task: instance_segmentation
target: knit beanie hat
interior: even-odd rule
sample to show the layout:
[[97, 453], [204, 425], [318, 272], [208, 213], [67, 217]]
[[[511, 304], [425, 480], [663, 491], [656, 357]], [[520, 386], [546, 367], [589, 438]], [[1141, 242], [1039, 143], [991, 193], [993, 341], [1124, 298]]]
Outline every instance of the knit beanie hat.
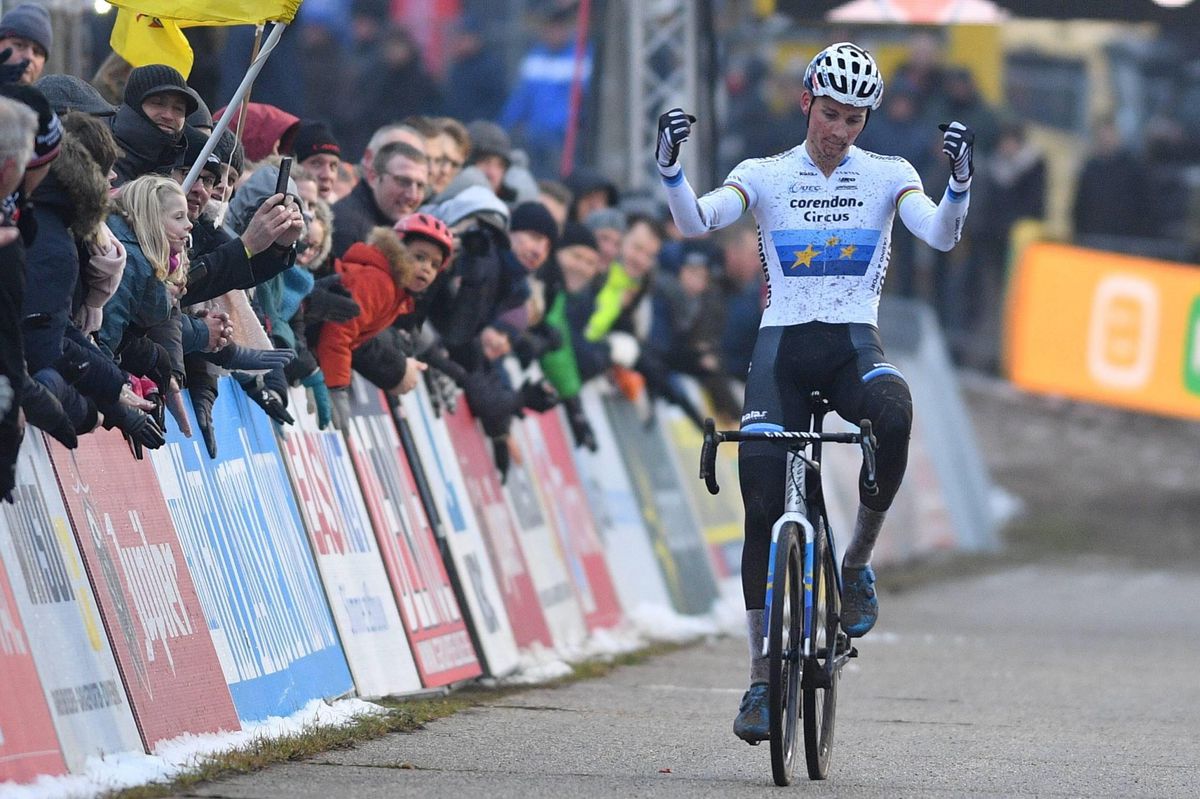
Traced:
[[186, 119], [186, 124], [192, 127], [206, 129], [209, 133], [214, 127], [214, 121], [210, 110], [202, 98], [197, 97], [198, 105], [196, 110], [188, 115]]
[[[174, 169], [190, 170], [199, 157], [209, 138], [204, 132], [189, 125], [184, 125], [183, 138], [186, 143], [186, 149], [179, 157], [174, 165]], [[219, 178], [221, 161], [216, 154], [215, 148], [207, 157], [202, 171], [208, 171]]]
[[628, 223], [626, 215], [621, 211], [615, 208], [603, 208], [592, 212], [582, 221], [593, 232], [605, 229], [613, 229], [625, 233]]
[[93, 116], [111, 116], [116, 113], [116, 108], [106, 101], [94, 87], [79, 77], [65, 74], [55, 74], [41, 77], [34, 85], [46, 98], [55, 112], [61, 114], [71, 111], [77, 111]]
[[470, 163], [474, 163], [484, 156], [489, 155], [500, 155], [506, 162], [510, 162], [511, 141], [507, 133], [498, 124], [485, 120], [476, 120], [467, 126], [468, 133], [471, 141]]
[[199, 96], [187, 83], [182, 74], [172, 67], [162, 64], [152, 64], [133, 69], [127, 81], [123, 96], [123, 102], [140, 113], [142, 104], [149, 95], [167, 92], [173, 92], [183, 96], [186, 107], [186, 113], [190, 115], [196, 112], [201, 101]]
[[558, 237], [558, 229], [557, 224], [547, 208], [539, 202], [528, 202], [518, 205], [513, 211], [509, 227], [510, 231], [528, 231], [544, 235], [553, 247]]
[[53, 35], [49, 13], [44, 7], [33, 3], [23, 3], [10, 10], [0, 18], [0, 38], [17, 37], [28, 39], [38, 45], [48, 55], [52, 49]]
[[431, 209], [431, 213], [441, 219], [449, 226], [453, 226], [467, 218], [474, 217], [486, 222], [502, 230], [507, 229], [509, 218], [509, 208], [490, 189], [479, 186], [470, 186], [445, 202], [439, 204]]
[[588, 227], [580, 223], [568, 221], [558, 242], [558, 246], [560, 250], [573, 246], [582, 246], [594, 250], [598, 250], [598, 244], [595, 236]]
[[31, 108], [38, 115], [38, 127], [34, 144], [34, 152], [25, 169], [34, 169], [48, 164], [56, 158], [60, 151], [63, 134], [63, 130], [60, 120], [51, 107], [49, 102], [43, 94], [35, 88], [21, 84], [7, 84], [0, 87], [0, 94], [22, 103]]
[[326, 154], [341, 158], [341, 151], [340, 146], [329, 127], [324, 122], [316, 121], [303, 121], [297, 131], [293, 143], [294, 156], [297, 163], [303, 163], [306, 159], [315, 155]]
[[214, 150], [214, 154], [222, 164], [229, 164], [240, 176], [244, 166], [244, 151], [232, 132], [226, 128]]

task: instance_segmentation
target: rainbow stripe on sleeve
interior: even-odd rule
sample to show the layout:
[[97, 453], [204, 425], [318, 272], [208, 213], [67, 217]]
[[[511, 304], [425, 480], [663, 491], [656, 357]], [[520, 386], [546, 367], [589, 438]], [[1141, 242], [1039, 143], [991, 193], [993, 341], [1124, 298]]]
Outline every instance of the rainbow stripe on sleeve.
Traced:
[[738, 194], [743, 206], [743, 212], [749, 208], [749, 203], [748, 192], [742, 187], [736, 183], [732, 182], [726, 182], [722, 187], [734, 190]]
[[911, 194], [914, 193], [921, 194], [921, 188], [914, 186], [909, 186], [904, 188], [897, 194], [895, 203], [898, 208], [901, 202]]

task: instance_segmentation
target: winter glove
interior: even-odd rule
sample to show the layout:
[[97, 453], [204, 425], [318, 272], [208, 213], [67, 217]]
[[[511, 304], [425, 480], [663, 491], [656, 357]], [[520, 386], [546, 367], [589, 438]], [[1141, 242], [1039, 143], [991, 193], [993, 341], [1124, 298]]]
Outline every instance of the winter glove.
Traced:
[[284, 400], [279, 391], [267, 386], [261, 377], [246, 379], [244, 375], [238, 382], [251, 400], [258, 404], [271, 419], [280, 424], [294, 424], [295, 420], [287, 410]]
[[520, 388], [518, 393], [520, 398], [521, 407], [530, 409], [540, 413], [550, 410], [558, 403], [559, 397], [557, 392], [548, 381], [543, 380], [538, 382], [526, 381]]
[[127, 373], [149, 377], [158, 387], [160, 395], [168, 390], [171, 376], [170, 356], [163, 346], [144, 337], [130, 339], [120, 352], [120, 365]]
[[435, 414], [439, 418], [445, 413], [452, 414], [456, 412], [460, 390], [453, 380], [443, 371], [430, 367], [425, 373], [427, 387]]
[[215, 459], [217, 454], [217, 446], [212, 419], [212, 411], [216, 396], [213, 389], [206, 387], [201, 389], [194, 388], [190, 390], [192, 404], [198, 426], [210, 459]]
[[5, 48], [0, 54], [0, 84], [10, 84], [19, 82], [30, 62], [29, 60], [25, 60], [13, 63], [7, 63], [12, 56], [12, 48]]
[[112, 407], [105, 417], [104, 426], [108, 429], [119, 428], [129, 443], [136, 459], [142, 459], [142, 447], [153, 449], [161, 447], [165, 442], [165, 436], [161, 428], [150, 415], [118, 404]]
[[102, 307], [93, 307], [84, 303], [76, 313], [74, 320], [75, 324], [85, 335], [89, 335], [97, 331], [101, 328], [103, 321], [103, 311]]
[[592, 452], [597, 452], [598, 446], [594, 432], [585, 414], [579, 397], [576, 396], [562, 401], [567, 418], [576, 446], [585, 448]]
[[0, 418], [4, 417], [12, 406], [12, 403], [15, 395], [12, 385], [7, 376], [0, 375]]
[[656, 146], [655, 156], [660, 169], [666, 170], [676, 166], [679, 153], [680, 146], [690, 135], [692, 123], [696, 122], [696, 118], [686, 113], [680, 108], [673, 108], [659, 117], [659, 133]]
[[215, 352], [201, 354], [206, 360], [230, 370], [271, 370], [285, 366], [296, 358], [296, 352], [291, 348], [269, 349], [253, 349], [234, 344], [230, 344]]
[[496, 467], [500, 475], [500, 481], [502, 485], [506, 484], [507, 476], [510, 464], [510, 456], [507, 436], [491, 438], [493, 455]]
[[333, 421], [333, 410], [331, 394], [325, 383], [322, 371], [318, 369], [301, 381], [301, 385], [311, 390], [316, 407], [319, 428], [323, 430], [329, 428]]
[[343, 286], [340, 275], [335, 274], [317, 280], [307, 299], [305, 317], [308, 322], [326, 321], [344, 322], [355, 318], [361, 313], [361, 309]]
[[332, 422], [336, 429], [344, 433], [349, 433], [351, 415], [349, 397], [349, 390], [346, 386], [339, 388], [330, 388], [328, 392], [330, 397]]
[[69, 449], [74, 449], [79, 445], [75, 428], [56, 396], [43, 383], [26, 376], [22, 390], [21, 405], [28, 423], [43, 430]]
[[562, 332], [544, 322], [528, 329], [524, 334], [516, 338], [513, 344], [513, 352], [523, 368], [528, 368], [533, 361], [552, 351], [559, 349], [563, 343]]
[[975, 135], [973, 130], [959, 122], [955, 121], [947, 124], [939, 124], [939, 128], [943, 133], [943, 151], [950, 161], [952, 178], [961, 184], [969, 183], [973, 174], [973, 147]]
[[634, 364], [639, 360], [641, 349], [638, 340], [631, 334], [620, 331], [612, 331], [606, 338], [609, 348], [610, 359], [614, 364], [628, 368], [634, 368]]

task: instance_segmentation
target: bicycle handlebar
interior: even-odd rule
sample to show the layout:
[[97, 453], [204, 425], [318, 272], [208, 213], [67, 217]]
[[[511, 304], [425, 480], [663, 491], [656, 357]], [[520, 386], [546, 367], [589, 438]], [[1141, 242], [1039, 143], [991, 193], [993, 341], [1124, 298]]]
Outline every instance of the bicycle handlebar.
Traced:
[[725, 442], [768, 441], [785, 444], [790, 449], [800, 449], [815, 441], [834, 443], [860, 444], [867, 468], [867, 477], [863, 486], [871, 495], [878, 491], [875, 470], [876, 439], [873, 434], [871, 422], [865, 419], [860, 422], [861, 433], [816, 433], [808, 431], [770, 431], [760, 430], [716, 431], [713, 419], [707, 418], [704, 423], [704, 433], [700, 461], [699, 477], [705, 482], [709, 493], [715, 495], [719, 493], [715, 464], [718, 445]]

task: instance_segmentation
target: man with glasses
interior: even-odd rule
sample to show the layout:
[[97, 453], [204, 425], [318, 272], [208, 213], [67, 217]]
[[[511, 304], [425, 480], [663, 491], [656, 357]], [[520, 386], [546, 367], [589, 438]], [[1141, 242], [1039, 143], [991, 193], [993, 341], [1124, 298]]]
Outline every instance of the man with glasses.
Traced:
[[430, 182], [430, 170], [426, 154], [405, 142], [393, 142], [382, 147], [374, 156], [366, 171], [365, 180], [359, 183], [352, 192], [333, 206], [335, 224], [332, 255], [339, 258], [354, 242], [364, 241], [371, 229], [377, 226], [390, 226], [400, 219], [414, 212], [425, 200]]

